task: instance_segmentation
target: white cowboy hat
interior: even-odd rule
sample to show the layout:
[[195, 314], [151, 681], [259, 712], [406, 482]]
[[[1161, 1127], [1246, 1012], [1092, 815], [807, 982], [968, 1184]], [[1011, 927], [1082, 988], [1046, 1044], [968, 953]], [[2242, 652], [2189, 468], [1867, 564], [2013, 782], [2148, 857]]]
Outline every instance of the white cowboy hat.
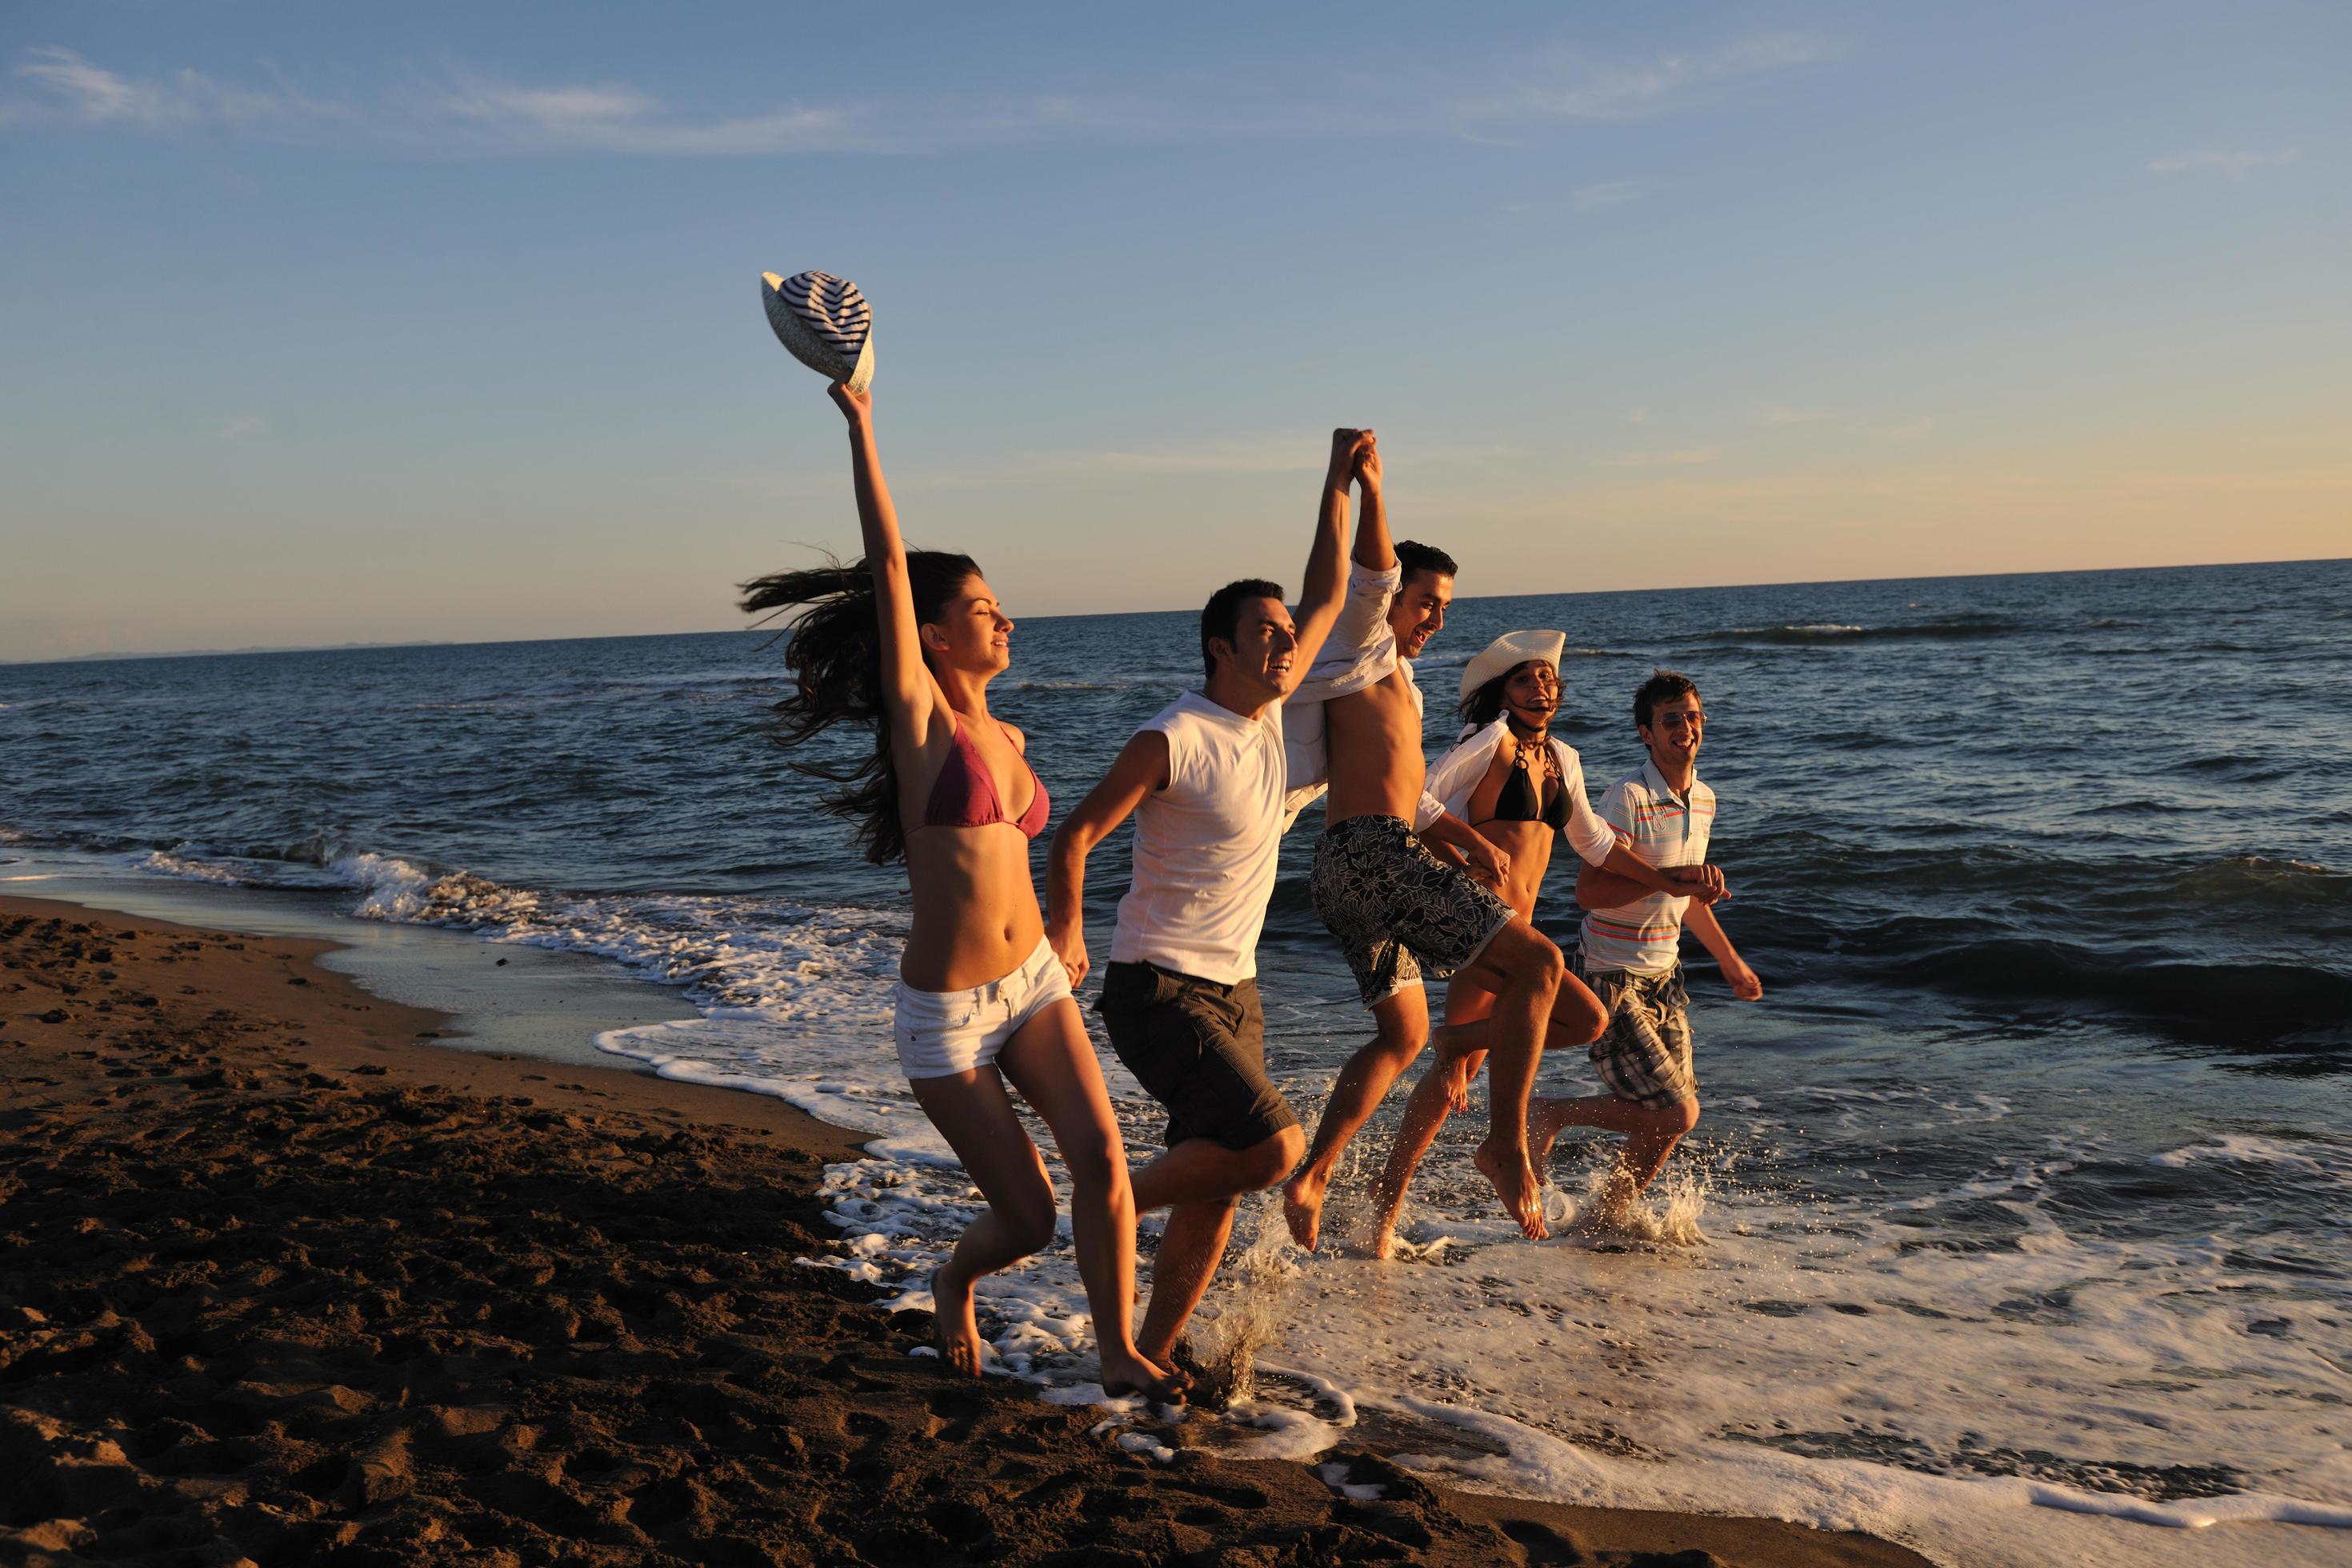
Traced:
[[763, 300], [769, 322], [781, 342], [795, 357], [831, 381], [844, 382], [853, 394], [866, 391], [875, 371], [870, 306], [854, 283], [814, 269], [786, 278], [763, 272]]
[[1532, 659], [1549, 663], [1557, 672], [1566, 642], [1565, 634], [1556, 631], [1514, 631], [1498, 637], [1466, 664], [1462, 677], [1461, 698], [1466, 702], [1474, 691], [1489, 681]]

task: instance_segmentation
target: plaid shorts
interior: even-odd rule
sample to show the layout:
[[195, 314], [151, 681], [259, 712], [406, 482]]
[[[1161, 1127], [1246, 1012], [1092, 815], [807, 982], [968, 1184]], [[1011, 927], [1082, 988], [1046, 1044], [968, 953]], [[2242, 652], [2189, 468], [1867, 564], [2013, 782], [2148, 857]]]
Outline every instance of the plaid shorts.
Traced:
[[1679, 964], [1664, 975], [1645, 975], [1620, 969], [1586, 972], [1582, 977], [1610, 1015], [1602, 1036], [1588, 1052], [1609, 1091], [1616, 1098], [1651, 1110], [1668, 1110], [1697, 1095], [1683, 968]]

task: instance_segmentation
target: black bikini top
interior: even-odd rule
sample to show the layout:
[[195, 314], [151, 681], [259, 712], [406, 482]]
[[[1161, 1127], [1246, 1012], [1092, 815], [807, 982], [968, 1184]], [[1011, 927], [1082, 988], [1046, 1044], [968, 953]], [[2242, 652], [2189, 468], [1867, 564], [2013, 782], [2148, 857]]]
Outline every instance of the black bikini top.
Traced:
[[1541, 744], [1549, 798], [1539, 802], [1530, 769], [1520, 765], [1517, 757], [1498, 792], [1494, 815], [1488, 821], [1538, 822], [1557, 831], [1565, 830], [1568, 816], [1568, 803], [1560, 781], [1551, 775], [1553, 763], [1548, 741]]

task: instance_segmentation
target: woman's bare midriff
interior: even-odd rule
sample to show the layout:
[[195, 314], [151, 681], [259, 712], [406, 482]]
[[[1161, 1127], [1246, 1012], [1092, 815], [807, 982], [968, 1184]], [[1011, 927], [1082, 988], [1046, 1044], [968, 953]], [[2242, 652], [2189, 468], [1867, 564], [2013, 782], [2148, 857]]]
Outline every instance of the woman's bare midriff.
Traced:
[[913, 906], [912, 930], [901, 959], [900, 976], [913, 989], [932, 992], [965, 990], [1002, 979], [1032, 956], [1043, 936], [1043, 923], [1032, 879], [1029, 840], [1012, 824], [998, 823], [974, 827], [928, 826], [909, 834], [906, 863]]
[[1522, 918], [1530, 919], [1553, 851], [1556, 831], [1544, 823], [1496, 820], [1476, 825], [1476, 832], [1507, 853], [1510, 863], [1509, 876], [1497, 892]]

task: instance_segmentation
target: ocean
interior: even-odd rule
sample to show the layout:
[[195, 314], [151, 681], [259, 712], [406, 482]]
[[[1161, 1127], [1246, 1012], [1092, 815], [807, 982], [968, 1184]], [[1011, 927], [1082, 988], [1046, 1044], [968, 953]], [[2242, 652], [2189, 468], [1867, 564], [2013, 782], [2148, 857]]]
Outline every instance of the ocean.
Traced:
[[[1688, 942], [1703, 1115], [1629, 1236], [1579, 1224], [1606, 1146], [1562, 1139], [1550, 1243], [1520, 1240], [1467, 1163], [1484, 1110], [1451, 1124], [1407, 1209], [1399, 1261], [1290, 1250], [1271, 1203], [1251, 1211], [1202, 1334], [1250, 1336], [1262, 1373], [1254, 1403], [1168, 1430], [1128, 1415], [1127, 1439], [1307, 1457], [1336, 1440], [1372, 1444], [1440, 1479], [1574, 1501], [1759, 1513], [1885, 1533], [1949, 1563], [2344, 1563], [2352, 1545], [2352, 568], [2348, 562], [1460, 600], [1421, 665], [1433, 756], [1449, 739], [1460, 665], [1503, 630], [1555, 627], [1568, 636], [1560, 724], [1596, 792], [1640, 765], [1629, 697], [1654, 666], [1683, 669], [1705, 693], [1725, 927], [1765, 982], [1764, 1001], [1741, 1005]], [[767, 635], [712, 635], [0, 666], [0, 879], [26, 894], [60, 877], [218, 882], [347, 917], [592, 953], [678, 990], [680, 1019], [608, 1031], [597, 1044], [668, 1075], [777, 1094], [874, 1137], [876, 1159], [828, 1173], [846, 1268], [919, 1305], [922, 1277], [971, 1212], [972, 1194], [896, 1078], [887, 1018], [905, 906], [901, 876], [865, 865], [764, 730], [785, 678]], [[1199, 676], [1194, 615], [1173, 613], [1021, 620], [993, 707], [1024, 729], [1060, 817], [1137, 725]], [[1272, 1068], [1310, 1126], [1338, 1064], [1370, 1031], [1306, 887], [1318, 806], [1288, 838], [1260, 957]], [[1055, 1251], [983, 1288], [982, 1321], [1006, 1368], [1075, 1397], [1089, 1330], [1064, 1237]], [[1342, 1166], [1326, 1234], [1345, 1240], [1402, 1100], [1402, 1086]], [[1126, 875], [1125, 831], [1094, 856], [1088, 938], [1099, 956]], [[1160, 1121], [1111, 1062], [1131, 1146], [1154, 1148]], [[1572, 940], [1571, 867], [1554, 871], [1538, 921]], [[1548, 1058], [1538, 1091], [1592, 1091], [1581, 1052]]]

